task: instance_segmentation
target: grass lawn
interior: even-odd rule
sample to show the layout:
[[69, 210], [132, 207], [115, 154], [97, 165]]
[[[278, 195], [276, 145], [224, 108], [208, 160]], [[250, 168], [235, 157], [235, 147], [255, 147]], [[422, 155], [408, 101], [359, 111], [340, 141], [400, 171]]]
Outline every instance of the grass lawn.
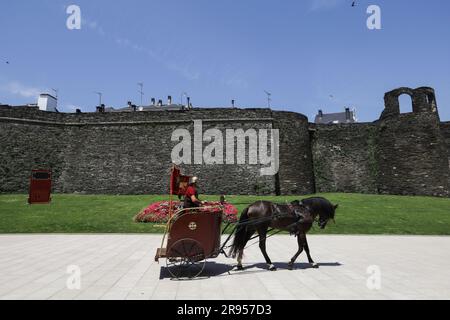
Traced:
[[[59, 194], [53, 195], [52, 203], [48, 205], [38, 205], [28, 206], [27, 201], [27, 195], [6, 195], [0, 195], [0, 233], [158, 233], [164, 231], [164, 225], [137, 223], [133, 222], [133, 217], [143, 208], [155, 201], [167, 200], [168, 196], [122, 196], [100, 195], [65, 195]], [[450, 235], [450, 199], [423, 197], [408, 197], [352, 194], [320, 194], [333, 202], [339, 204], [336, 216], [336, 224], [329, 224], [325, 230], [320, 230], [316, 227], [311, 233], [328, 234], [387, 234], [410, 235]], [[240, 213], [248, 205], [258, 200], [267, 200], [282, 203], [302, 198], [298, 196], [267, 197], [253, 196], [228, 196], [227, 200], [238, 207]], [[203, 199], [218, 200], [219, 196], [204, 196]]]

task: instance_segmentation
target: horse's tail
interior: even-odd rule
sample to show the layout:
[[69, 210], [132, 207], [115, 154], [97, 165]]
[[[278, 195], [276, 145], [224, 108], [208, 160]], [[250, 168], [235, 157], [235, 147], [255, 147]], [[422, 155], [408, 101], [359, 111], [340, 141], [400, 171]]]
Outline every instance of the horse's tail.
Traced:
[[242, 213], [239, 220], [238, 225], [236, 229], [232, 245], [229, 254], [231, 256], [234, 258], [239, 251], [243, 250], [246, 244], [247, 232], [247, 224], [240, 224], [247, 222], [249, 217], [248, 216], [248, 212], [249, 208], [247, 207]]

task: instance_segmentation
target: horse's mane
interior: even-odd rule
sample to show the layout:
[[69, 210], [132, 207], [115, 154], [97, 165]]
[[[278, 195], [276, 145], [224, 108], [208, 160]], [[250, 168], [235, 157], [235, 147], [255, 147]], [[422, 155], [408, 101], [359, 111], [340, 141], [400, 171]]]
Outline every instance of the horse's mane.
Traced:
[[324, 212], [332, 219], [334, 219], [335, 213], [335, 209], [337, 208], [337, 204], [335, 207], [328, 199], [321, 197], [311, 197], [309, 198], [303, 199], [299, 201], [300, 200], [296, 200], [290, 203], [294, 204], [303, 205], [307, 207], [313, 214], [315, 213], [319, 213], [320, 211]]

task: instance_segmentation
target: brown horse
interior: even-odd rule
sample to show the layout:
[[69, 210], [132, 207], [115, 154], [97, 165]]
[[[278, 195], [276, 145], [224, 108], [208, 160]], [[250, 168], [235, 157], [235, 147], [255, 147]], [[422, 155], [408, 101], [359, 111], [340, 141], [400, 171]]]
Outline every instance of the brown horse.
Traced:
[[267, 201], [258, 201], [246, 208], [241, 215], [231, 248], [230, 255], [237, 258], [238, 263], [237, 270], [243, 270], [242, 259], [247, 242], [251, 239], [256, 231], [259, 236], [259, 247], [271, 271], [275, 271], [276, 267], [272, 263], [266, 251], [266, 240], [269, 228], [287, 231], [297, 236], [298, 250], [288, 264], [288, 268], [292, 271], [295, 261], [304, 249], [306, 253], [311, 266], [317, 268], [318, 266], [311, 257], [306, 237], [306, 233], [310, 230], [314, 222], [317, 221], [319, 228], [324, 229], [330, 219], [334, 221], [335, 211], [339, 205], [334, 205], [325, 198], [315, 197], [299, 201], [295, 201], [290, 204], [286, 205], [275, 204]]

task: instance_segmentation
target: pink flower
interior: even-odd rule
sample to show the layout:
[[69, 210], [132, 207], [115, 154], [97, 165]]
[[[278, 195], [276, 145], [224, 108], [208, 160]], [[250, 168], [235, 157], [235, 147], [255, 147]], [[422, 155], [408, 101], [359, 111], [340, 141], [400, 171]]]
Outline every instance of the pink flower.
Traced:
[[[159, 223], [168, 221], [170, 209], [170, 201], [160, 201], [150, 205], [135, 216], [134, 221], [139, 222], [155, 222]], [[223, 206], [223, 222], [237, 222], [237, 216], [238, 212], [237, 208], [232, 205], [226, 202]], [[173, 201], [172, 203], [173, 209], [172, 207], [173, 212], [178, 211], [181, 207], [181, 201]], [[220, 211], [220, 208], [213, 208], [215, 209], [207, 208], [200, 208], [200, 211], [207, 212], [216, 213]], [[221, 204], [218, 202], [207, 202], [204, 206], [217, 206]]]

